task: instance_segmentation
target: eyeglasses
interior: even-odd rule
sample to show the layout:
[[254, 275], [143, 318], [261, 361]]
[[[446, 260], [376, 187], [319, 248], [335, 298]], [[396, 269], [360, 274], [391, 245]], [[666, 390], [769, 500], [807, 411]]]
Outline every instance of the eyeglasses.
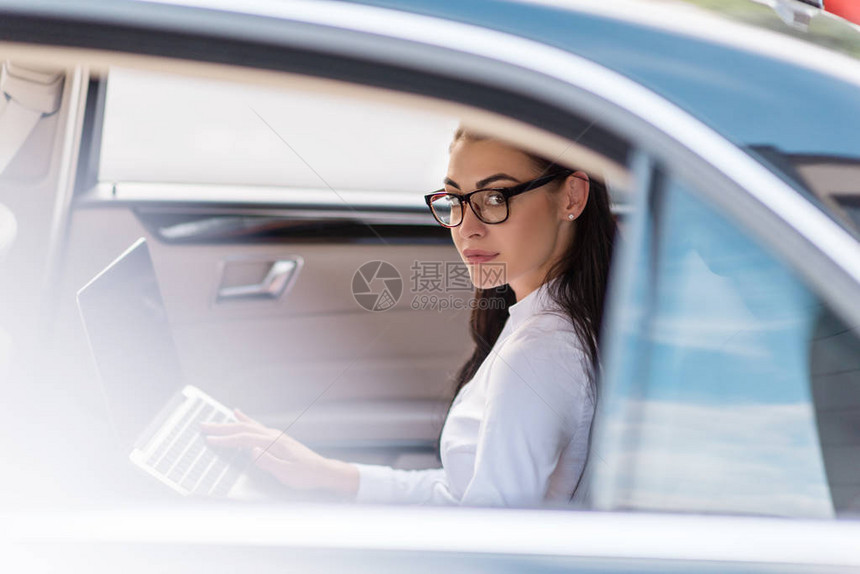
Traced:
[[509, 215], [509, 199], [516, 195], [539, 188], [562, 176], [569, 176], [573, 171], [567, 170], [554, 172], [515, 186], [505, 188], [479, 189], [466, 194], [458, 194], [448, 193], [444, 189], [425, 195], [425, 200], [436, 220], [442, 225], [449, 228], [458, 226], [462, 223], [464, 211], [463, 204], [469, 204], [473, 212], [480, 221], [489, 224], [497, 224], [506, 221]]

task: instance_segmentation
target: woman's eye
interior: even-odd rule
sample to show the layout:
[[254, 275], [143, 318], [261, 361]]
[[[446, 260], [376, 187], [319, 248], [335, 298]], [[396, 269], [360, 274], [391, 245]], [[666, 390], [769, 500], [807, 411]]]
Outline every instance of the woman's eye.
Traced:
[[500, 193], [496, 192], [487, 194], [484, 203], [488, 206], [496, 206], [503, 205], [505, 201], [504, 196]]

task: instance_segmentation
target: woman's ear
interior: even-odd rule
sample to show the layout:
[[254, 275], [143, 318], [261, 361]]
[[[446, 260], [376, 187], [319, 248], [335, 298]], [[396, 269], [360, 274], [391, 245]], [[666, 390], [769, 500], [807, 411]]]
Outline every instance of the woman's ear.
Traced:
[[590, 189], [590, 181], [588, 175], [584, 172], [580, 171], [576, 171], [565, 179], [562, 189], [562, 218], [569, 220], [574, 220], [578, 218], [584, 210], [588, 200]]

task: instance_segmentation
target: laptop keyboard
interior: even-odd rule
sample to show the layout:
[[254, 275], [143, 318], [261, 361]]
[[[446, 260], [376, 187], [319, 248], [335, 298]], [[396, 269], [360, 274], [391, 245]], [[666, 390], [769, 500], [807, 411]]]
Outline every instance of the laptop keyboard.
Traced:
[[230, 459], [225, 459], [207, 446], [204, 435], [199, 430], [199, 423], [204, 422], [222, 423], [228, 421], [228, 416], [198, 398], [164, 438], [147, 460], [148, 464], [169, 480], [191, 493], [218, 497], [225, 496], [241, 475], [241, 468]]

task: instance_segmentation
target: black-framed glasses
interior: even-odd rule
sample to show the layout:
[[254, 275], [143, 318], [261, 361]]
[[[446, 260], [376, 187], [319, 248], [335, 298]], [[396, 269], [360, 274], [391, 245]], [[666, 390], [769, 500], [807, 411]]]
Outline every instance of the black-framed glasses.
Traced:
[[447, 192], [444, 189], [425, 195], [425, 200], [436, 220], [442, 225], [451, 228], [462, 224], [464, 211], [463, 204], [469, 204], [473, 212], [480, 221], [489, 224], [497, 224], [506, 221], [509, 215], [509, 199], [516, 195], [539, 188], [562, 176], [567, 176], [574, 172], [570, 170], [560, 170], [511, 187], [479, 189], [466, 194], [455, 194]]

